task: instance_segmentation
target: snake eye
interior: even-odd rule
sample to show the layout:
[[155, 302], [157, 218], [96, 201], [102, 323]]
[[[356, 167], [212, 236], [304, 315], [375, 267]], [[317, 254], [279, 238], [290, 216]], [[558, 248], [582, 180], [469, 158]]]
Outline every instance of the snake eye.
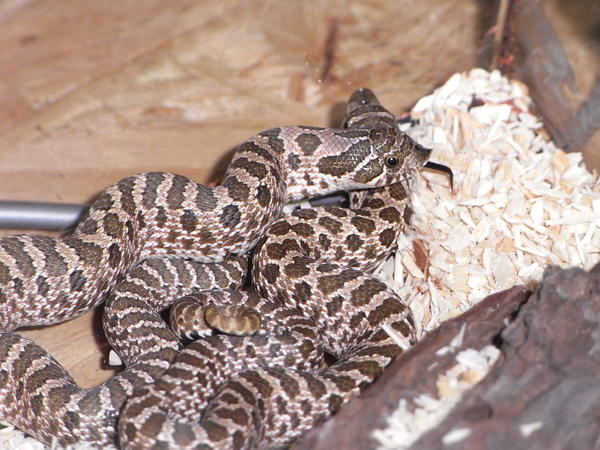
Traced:
[[391, 156], [386, 158], [385, 162], [388, 167], [395, 167], [399, 162], [398, 158], [394, 157], [395, 156]]

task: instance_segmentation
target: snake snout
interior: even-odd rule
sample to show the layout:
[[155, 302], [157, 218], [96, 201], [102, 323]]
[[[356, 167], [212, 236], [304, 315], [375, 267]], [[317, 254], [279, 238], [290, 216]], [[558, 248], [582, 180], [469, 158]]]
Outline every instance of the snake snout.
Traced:
[[424, 164], [426, 164], [432, 151], [432, 149], [431, 148], [427, 148], [417, 143], [415, 143], [415, 155], [416, 153], [418, 159]]

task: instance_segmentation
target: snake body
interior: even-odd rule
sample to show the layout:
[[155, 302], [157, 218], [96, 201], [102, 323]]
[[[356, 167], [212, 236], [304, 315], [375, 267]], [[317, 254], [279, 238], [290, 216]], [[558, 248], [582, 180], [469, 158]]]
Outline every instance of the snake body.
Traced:
[[[206, 187], [180, 175], [157, 172], [128, 177], [102, 192], [73, 234], [62, 239], [27, 234], [0, 239], [0, 417], [42, 440], [63, 445], [90, 443], [98, 447], [151, 448], [240, 448], [268, 445], [285, 445], [328, 416], [373, 380], [400, 350], [380, 326], [385, 325], [410, 340], [413, 335], [412, 319], [402, 300], [368, 273], [390, 252], [406, 220], [407, 179], [426, 162], [429, 152], [398, 130], [394, 119], [369, 90], [361, 89], [350, 98], [344, 129], [288, 127], [267, 130], [239, 146], [219, 187]], [[91, 390], [81, 389], [57, 362], [33, 342], [11, 331], [19, 327], [53, 323], [69, 319], [105, 301], [103, 322], [107, 338], [126, 366], [123, 372]], [[282, 218], [285, 203], [338, 191], [367, 189], [351, 196], [351, 208], [328, 207], [297, 211]], [[247, 269], [247, 253], [256, 246], [251, 273], [256, 294], [239, 292]], [[160, 314], [179, 297], [171, 311], [172, 332]], [[179, 335], [200, 337], [183, 348]], [[324, 365], [324, 353], [334, 356], [334, 364]]]

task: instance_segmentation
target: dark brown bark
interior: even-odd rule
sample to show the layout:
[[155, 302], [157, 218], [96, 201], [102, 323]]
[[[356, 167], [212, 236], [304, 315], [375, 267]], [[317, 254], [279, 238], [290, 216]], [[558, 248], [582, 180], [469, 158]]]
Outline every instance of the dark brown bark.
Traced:
[[[491, 343], [501, 348], [501, 356], [484, 379], [465, 394], [458, 404], [441, 423], [413, 444], [412, 449], [527, 449], [600, 448], [600, 264], [590, 272], [575, 268], [563, 270], [553, 266], [547, 269], [538, 291], [532, 295], [518, 287], [490, 296], [465, 314], [444, 324], [409, 351], [394, 361], [381, 378], [359, 398], [351, 402], [333, 419], [307, 435], [295, 448], [304, 449], [370, 449], [379, 446], [372, 436], [373, 430], [386, 427], [386, 419], [397, 406], [400, 399], [410, 401], [423, 393], [436, 394], [436, 379], [456, 363], [455, 354], [466, 348], [479, 349]], [[437, 355], [439, 349], [447, 346], [464, 324], [466, 328], [462, 344], [455, 351]], [[453, 443], [447, 441], [452, 430], [465, 430], [466, 436]]]
[[[396, 359], [385, 371], [381, 378], [366, 390], [364, 394], [344, 407], [341, 412], [322, 426], [308, 434], [295, 448], [302, 449], [329, 449], [333, 448], [356, 449], [376, 448], [377, 443], [372, 436], [372, 430], [386, 427], [386, 418], [398, 405], [400, 399], [410, 400], [424, 393], [434, 394], [437, 390], [436, 385], [438, 377], [456, 364], [455, 354], [466, 348], [479, 349], [493, 342], [505, 325], [505, 321], [515, 314], [528, 296], [528, 291], [520, 287], [513, 288], [490, 296], [464, 314], [443, 324], [427, 336], [417, 345]], [[465, 328], [463, 342], [458, 348], [441, 356], [436, 354], [438, 350], [449, 345], [453, 338], [459, 334], [463, 325]]]
[[[562, 270], [553, 266], [547, 269], [540, 289], [521, 309], [516, 320], [502, 333], [502, 357], [484, 380], [463, 396], [461, 402], [440, 425], [421, 438], [412, 448], [417, 449], [457, 448], [464, 449], [585, 449], [600, 448], [600, 265], [590, 273], [577, 268]], [[451, 430], [468, 429], [469, 436], [453, 445], [443, 445], [443, 439]], [[469, 413], [476, 409], [489, 411], [484, 417]]]

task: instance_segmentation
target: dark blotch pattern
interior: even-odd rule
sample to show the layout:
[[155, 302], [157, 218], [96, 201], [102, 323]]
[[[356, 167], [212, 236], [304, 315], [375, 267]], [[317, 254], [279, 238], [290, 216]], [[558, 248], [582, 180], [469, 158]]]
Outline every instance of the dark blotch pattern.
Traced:
[[309, 173], [305, 173], [303, 177], [305, 182], [306, 186], [314, 186], [314, 182], [310, 174]]
[[368, 235], [374, 232], [376, 228], [373, 220], [367, 218], [361, 217], [353, 217], [351, 220], [351, 224], [356, 227], [356, 228], [360, 233]]
[[[144, 208], [149, 209], [155, 206], [158, 187], [164, 182], [165, 174], [157, 172], [147, 174], [145, 181], [146, 181], [142, 195], [142, 204]], [[96, 204], [93, 205], [96, 207]]]
[[35, 274], [35, 265], [33, 260], [29, 254], [25, 250], [25, 244], [17, 237], [11, 237], [3, 239], [2, 246], [4, 251], [14, 259], [16, 265], [22, 276], [29, 278], [33, 277]]
[[370, 182], [383, 173], [383, 165], [379, 159], [372, 159], [357, 171], [354, 178], [356, 182], [366, 184]]
[[407, 205], [404, 209], [403, 214], [403, 219], [405, 224], [409, 224], [412, 216], [413, 212], [412, 208], [408, 206]]
[[[32, 242], [43, 254], [44, 258], [44, 269], [49, 276], [61, 276], [65, 274], [68, 267], [63, 255], [57, 250], [56, 246], [57, 244], [55, 240], [45, 236], [31, 236]], [[2, 271], [0, 266], [0, 282], [2, 282], [1, 272]]]
[[69, 280], [71, 290], [76, 291], [81, 291], [84, 287], [87, 280], [86, 279], [83, 275], [83, 271], [81, 270], [76, 270], [70, 273]]
[[244, 157], [238, 157], [235, 161], [230, 164], [230, 168], [242, 168], [250, 175], [259, 180], [264, 179], [268, 172], [267, 167], [262, 163], [250, 160]]
[[369, 314], [368, 319], [370, 325], [373, 326], [382, 322], [386, 319], [394, 314], [399, 314], [407, 308], [396, 299], [392, 297], [389, 297], [380, 302], [380, 304]]
[[280, 128], [272, 128], [274, 129], [267, 130], [260, 133], [259, 135], [267, 138], [269, 146], [278, 153], [285, 153], [285, 143], [280, 136], [281, 130]]
[[182, 227], [185, 231], [191, 232], [195, 230], [198, 224], [198, 220], [195, 214], [192, 210], [186, 209], [181, 216], [180, 220]]
[[108, 250], [109, 254], [109, 263], [111, 267], [117, 267], [121, 261], [122, 257], [122, 254], [118, 244], [114, 243], [112, 243]]
[[397, 208], [393, 207], [389, 207], [381, 210], [379, 214], [379, 217], [391, 223], [399, 223], [402, 221], [402, 217], [400, 213]]
[[317, 212], [313, 209], [297, 209], [292, 212], [293, 217], [294, 216], [305, 220], [311, 220], [317, 218], [318, 216]]
[[231, 228], [236, 226], [240, 222], [241, 214], [238, 206], [232, 204], [227, 206], [223, 208], [220, 219], [224, 226]]
[[167, 222], [168, 218], [164, 207], [158, 206], [156, 212], [155, 218], [156, 222], [156, 225], [161, 228], [165, 226]]
[[46, 278], [42, 276], [38, 276], [36, 280], [37, 292], [38, 294], [43, 296], [47, 295], [50, 288], [49, 284], [47, 282]]
[[334, 235], [336, 235], [340, 230], [342, 226], [342, 224], [338, 221], [329, 217], [321, 217], [318, 221], [319, 225], [323, 226], [328, 232]]
[[312, 294], [312, 290], [309, 284], [305, 281], [301, 281], [294, 284], [294, 296], [301, 301], [307, 301], [311, 298]]
[[290, 153], [287, 160], [290, 167], [294, 171], [298, 169], [300, 165], [300, 160], [299, 156], [295, 153], [290, 152]]
[[114, 202], [112, 197], [113, 193], [109, 191], [105, 191], [98, 196], [94, 203], [94, 209], [101, 211], [107, 211], [114, 207]]
[[[246, 152], [251, 153], [261, 158], [266, 162], [274, 165], [278, 165], [278, 161], [276, 159], [271, 153], [261, 146], [253, 142], [249, 141], [242, 144], [239, 148], [238, 152], [242, 153]], [[273, 142], [278, 142], [275, 140], [269, 140]], [[277, 148], [276, 146], [271, 148]]]
[[293, 263], [288, 264], [284, 267], [284, 271], [287, 276], [291, 278], [298, 278], [306, 276], [309, 274], [309, 266], [310, 260], [307, 258], [299, 256], [300, 257], [295, 257]]
[[309, 225], [305, 223], [298, 223], [291, 226], [291, 230], [297, 235], [303, 237], [308, 237], [313, 236], [314, 232], [313, 228]]
[[349, 173], [353, 172], [359, 163], [367, 159], [371, 152], [371, 146], [368, 140], [361, 140], [351, 145], [349, 149], [336, 156], [327, 156], [320, 159], [317, 164], [318, 170], [322, 173], [337, 177], [341, 177]]
[[311, 133], [302, 133], [296, 137], [296, 142], [302, 152], [306, 155], [312, 155], [319, 147], [322, 143], [321, 139], [315, 134]]
[[281, 220], [276, 222], [269, 228], [269, 233], [276, 236], [280, 236], [284, 235], [288, 233], [291, 227], [289, 223], [285, 220]]
[[249, 196], [249, 189], [248, 185], [240, 181], [234, 176], [229, 176], [223, 181], [222, 186], [226, 188], [230, 197], [234, 200], [240, 202], [247, 201]]
[[86, 218], [78, 227], [79, 231], [84, 234], [95, 234], [98, 230], [98, 223], [94, 220], [90, 218]]
[[348, 214], [346, 209], [334, 206], [327, 206], [324, 208], [326, 212], [339, 218], [342, 218], [347, 217]]
[[104, 218], [103, 223], [103, 227], [107, 235], [115, 239], [120, 239], [123, 235], [123, 224], [121, 220], [117, 214], [112, 213], [108, 213]]
[[328, 295], [340, 289], [348, 282], [355, 279], [361, 275], [359, 271], [351, 269], [347, 269], [338, 274], [332, 275], [328, 275], [322, 276], [317, 279], [317, 287], [324, 295]]
[[[126, 187], [124, 186], [121, 190], [121, 195], [120, 202], [123, 210], [131, 217], [135, 217], [136, 213], [138, 209], [136, 202], [133, 197], [133, 183], [129, 183]], [[134, 178], [131, 179], [133, 182]]]
[[169, 188], [167, 198], [167, 202], [168, 206], [172, 209], [177, 209], [181, 208], [182, 204], [185, 199], [185, 193], [187, 186], [189, 182], [189, 179], [183, 176], [179, 175], [174, 175], [172, 181], [171, 187]]
[[325, 234], [320, 233], [318, 239], [319, 244], [324, 250], [328, 250], [330, 247], [332, 242], [330, 238]]
[[198, 184], [196, 185], [197, 191], [195, 203], [197, 208], [202, 211], [209, 211], [214, 210], [217, 204], [217, 199], [214, 193], [213, 188]]
[[383, 230], [379, 235], [379, 239], [381, 243], [384, 247], [391, 247], [394, 243], [396, 239], [397, 234], [395, 230], [390, 228]]
[[258, 186], [257, 191], [256, 198], [259, 204], [264, 208], [268, 207], [268, 206], [271, 202], [271, 193], [269, 188], [265, 185], [262, 184]]
[[93, 243], [80, 241], [72, 241], [66, 240], [65, 243], [73, 248], [78, 254], [82, 258], [92, 263], [99, 264], [103, 257], [103, 253], [102, 248], [97, 245]]
[[359, 236], [355, 234], [350, 234], [352, 235], [348, 235], [345, 241], [347, 246], [350, 251], [355, 252], [364, 244], [364, 242]]
[[266, 264], [263, 270], [263, 275], [266, 280], [271, 284], [275, 282], [279, 276], [279, 265], [277, 264]]
[[321, 273], [330, 273], [335, 271], [339, 269], [339, 265], [335, 263], [322, 263], [317, 266], [316, 270]]
[[406, 190], [402, 185], [401, 183], [397, 183], [387, 187], [387, 191], [392, 198], [398, 201], [402, 201], [405, 200], [408, 196], [408, 194]]
[[374, 298], [378, 293], [383, 291], [387, 288], [382, 282], [372, 279], [367, 279], [358, 287], [351, 292], [351, 297], [350, 297], [352, 304], [358, 307], [362, 306], [367, 303], [370, 299]]

